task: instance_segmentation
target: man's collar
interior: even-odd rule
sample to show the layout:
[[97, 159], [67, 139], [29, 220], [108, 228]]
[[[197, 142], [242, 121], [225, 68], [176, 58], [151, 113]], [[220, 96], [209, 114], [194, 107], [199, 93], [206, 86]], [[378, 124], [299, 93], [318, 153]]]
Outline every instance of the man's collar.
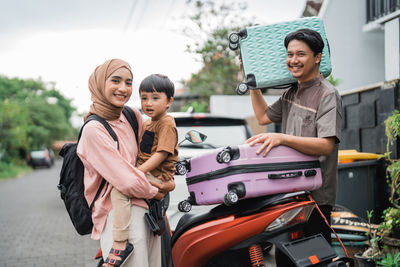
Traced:
[[301, 89], [303, 89], [308, 88], [320, 83], [322, 81], [323, 77], [321, 73], [319, 73], [319, 75], [312, 79], [308, 81], [298, 84], [298, 88]]

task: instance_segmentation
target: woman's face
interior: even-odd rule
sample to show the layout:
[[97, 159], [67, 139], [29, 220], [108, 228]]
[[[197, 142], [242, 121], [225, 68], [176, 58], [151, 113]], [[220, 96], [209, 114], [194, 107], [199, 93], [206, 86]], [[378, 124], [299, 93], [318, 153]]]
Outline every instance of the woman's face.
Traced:
[[123, 107], [127, 103], [131, 96], [132, 92], [132, 77], [131, 73], [128, 69], [124, 68], [119, 68], [110, 75], [107, 79], [105, 85], [105, 96], [108, 101], [113, 105], [117, 107]]

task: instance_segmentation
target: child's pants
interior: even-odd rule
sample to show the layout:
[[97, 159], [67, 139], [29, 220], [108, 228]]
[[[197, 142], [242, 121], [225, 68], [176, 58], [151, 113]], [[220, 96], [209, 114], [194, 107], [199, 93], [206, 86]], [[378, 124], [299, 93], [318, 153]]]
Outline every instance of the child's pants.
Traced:
[[[129, 198], [114, 187], [113, 186], [111, 193], [111, 199], [112, 205], [114, 212], [113, 237], [114, 241], [123, 241], [127, 240], [129, 236], [130, 212], [131, 207], [131, 203]], [[158, 178], [154, 177], [151, 173], [145, 173], [146, 176], [149, 181], [162, 182]]]
[[131, 202], [129, 198], [114, 187], [113, 186], [111, 193], [111, 200], [114, 213], [113, 228], [113, 237], [114, 241], [123, 241], [128, 240], [129, 234], [129, 225], [131, 221]]
[[[129, 241], [133, 244], [134, 248], [132, 256], [124, 263], [124, 267], [161, 267], [161, 237], [153, 234], [147, 225], [144, 215], [148, 210], [138, 206], [131, 205], [130, 210], [130, 223], [128, 226]], [[108, 215], [105, 228], [102, 233], [100, 241], [102, 252], [103, 250], [103, 258], [106, 259], [113, 244], [113, 240], [112, 227], [113, 229], [115, 214], [113, 209]]]

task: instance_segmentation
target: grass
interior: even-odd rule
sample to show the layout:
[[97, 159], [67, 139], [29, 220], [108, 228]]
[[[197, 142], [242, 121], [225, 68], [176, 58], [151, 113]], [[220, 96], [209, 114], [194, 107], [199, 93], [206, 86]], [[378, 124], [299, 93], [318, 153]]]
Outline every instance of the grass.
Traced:
[[23, 163], [18, 164], [12, 163], [10, 163], [0, 162], [0, 180], [4, 180], [5, 179], [18, 177], [25, 173], [26, 173], [32, 170], [30, 167]]

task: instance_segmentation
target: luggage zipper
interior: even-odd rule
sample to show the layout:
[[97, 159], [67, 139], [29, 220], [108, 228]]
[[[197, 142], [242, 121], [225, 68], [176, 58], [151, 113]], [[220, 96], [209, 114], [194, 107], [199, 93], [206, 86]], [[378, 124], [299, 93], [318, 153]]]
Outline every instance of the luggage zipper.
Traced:
[[313, 161], [295, 162], [274, 163], [254, 164], [243, 165], [229, 166], [227, 168], [221, 169], [198, 175], [191, 177], [187, 177], [186, 180], [187, 185], [189, 185], [209, 180], [217, 179], [231, 175], [246, 173], [267, 172], [293, 170], [303, 169], [320, 168], [320, 162], [317, 160]]

